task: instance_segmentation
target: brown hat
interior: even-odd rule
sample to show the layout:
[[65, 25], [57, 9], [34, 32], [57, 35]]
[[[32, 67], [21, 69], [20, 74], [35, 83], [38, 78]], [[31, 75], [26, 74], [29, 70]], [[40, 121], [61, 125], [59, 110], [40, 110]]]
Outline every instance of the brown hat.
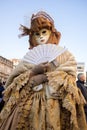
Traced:
[[31, 20], [31, 22], [35, 19], [39, 17], [42, 17], [48, 20], [53, 24], [54, 24], [54, 20], [53, 20], [51, 16], [50, 18], [50, 15], [43, 11], [39, 11], [35, 16], [33, 13]]
[[33, 46], [31, 48], [37, 45], [36, 44], [35, 42], [34, 42], [32, 37], [33, 37], [34, 32], [36, 32], [43, 28], [47, 28], [47, 29], [51, 30], [51, 34], [52, 34], [49, 40], [49, 43], [56, 44], [58, 44], [59, 40], [61, 35], [60, 32], [57, 31], [54, 26], [54, 21], [50, 16], [50, 15], [43, 11], [39, 11], [38, 13], [34, 14], [32, 14], [31, 21], [31, 23], [30, 28], [24, 27], [26, 26], [21, 25], [20, 29], [21, 29], [23, 33], [19, 36], [23, 36], [28, 35], [30, 36], [29, 39], [30, 46]]

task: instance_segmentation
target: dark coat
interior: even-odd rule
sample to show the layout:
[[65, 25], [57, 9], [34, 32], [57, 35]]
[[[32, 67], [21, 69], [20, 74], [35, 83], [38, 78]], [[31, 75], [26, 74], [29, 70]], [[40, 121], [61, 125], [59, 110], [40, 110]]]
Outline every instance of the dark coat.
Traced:
[[[77, 83], [77, 86], [81, 91], [87, 103], [87, 87], [85, 87], [84, 82], [85, 81], [81, 81], [79, 80], [75, 83]], [[86, 116], [86, 121], [87, 119], [87, 104], [85, 104], [84, 108]]]
[[3, 96], [2, 91], [3, 93], [4, 89], [3, 85], [0, 85], [0, 98], [4, 97]]
[[3, 93], [4, 89], [3, 85], [0, 85], [0, 111], [1, 111], [4, 105], [3, 96], [2, 91]]

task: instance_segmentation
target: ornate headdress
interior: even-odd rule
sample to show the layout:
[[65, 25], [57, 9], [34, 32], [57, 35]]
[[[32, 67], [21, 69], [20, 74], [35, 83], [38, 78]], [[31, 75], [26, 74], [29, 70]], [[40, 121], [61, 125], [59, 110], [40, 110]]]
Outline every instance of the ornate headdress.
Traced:
[[[46, 13], [47, 12], [42, 11], [40, 11], [36, 14], [32, 14], [31, 21], [31, 27], [29, 28], [22, 25], [21, 25], [19, 29], [23, 32], [20, 36], [19, 34], [19, 37], [27, 35], [31, 35], [34, 30], [36, 30], [35, 27], [36, 26], [38, 27], [36, 28], [40, 28], [37, 26], [41, 26], [39, 25], [41, 24], [35, 25], [36, 23], [36, 19], [40, 19], [39, 21], [41, 21], [41, 19], [39, 18], [43, 18], [45, 22], [45, 25], [42, 23], [43, 24], [42, 27], [47, 26], [45, 27], [49, 26], [53, 26], [54, 28], [54, 20], [50, 17], [51, 16]], [[48, 20], [48, 26], [47, 24], [46, 20], [47, 22]], [[35, 21], [35, 22], [34, 23], [34, 21]]]
[[57, 31], [54, 26], [54, 21], [50, 15], [43, 11], [39, 11], [38, 13], [34, 14], [32, 14], [31, 21], [31, 23], [30, 28], [26, 27], [22, 25], [21, 25], [20, 29], [21, 29], [23, 33], [20, 35], [19, 36], [19, 37], [29, 35], [29, 40], [30, 48], [35, 47], [33, 46], [37, 46], [36, 42], [34, 41], [33, 36], [34, 32], [36, 32], [43, 28], [47, 28], [47, 29], [51, 30], [51, 35], [49, 40], [47, 41], [50, 43], [54, 44], [58, 44], [60, 39], [61, 34], [59, 34], [61, 33]]
[[42, 17], [49, 20], [52, 24], [54, 24], [54, 20], [50, 17], [51, 16], [46, 13], [47, 12], [42, 11], [39, 11], [35, 16], [33, 13], [31, 20], [31, 22], [35, 19], [39, 17]]

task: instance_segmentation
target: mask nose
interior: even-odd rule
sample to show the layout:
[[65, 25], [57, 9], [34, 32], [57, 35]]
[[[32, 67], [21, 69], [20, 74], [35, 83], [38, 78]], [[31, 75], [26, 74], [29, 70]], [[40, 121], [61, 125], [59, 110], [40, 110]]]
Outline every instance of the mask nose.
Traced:
[[41, 40], [43, 38], [43, 34], [41, 32], [40, 37]]

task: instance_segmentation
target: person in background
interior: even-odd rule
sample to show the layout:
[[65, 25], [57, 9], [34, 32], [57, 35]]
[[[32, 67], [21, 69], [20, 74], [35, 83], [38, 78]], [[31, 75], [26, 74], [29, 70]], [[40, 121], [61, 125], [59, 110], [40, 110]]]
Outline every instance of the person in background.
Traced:
[[77, 76], [77, 80], [78, 78], [77, 82], [76, 80], [77, 86], [81, 91], [86, 101], [86, 105], [85, 103], [84, 107], [86, 118], [86, 122], [87, 120], [87, 87], [85, 86], [85, 82], [86, 78], [84, 73], [79, 73]]
[[0, 80], [0, 111], [1, 111], [4, 105], [3, 96], [2, 92], [4, 91], [4, 87], [2, 82]]

